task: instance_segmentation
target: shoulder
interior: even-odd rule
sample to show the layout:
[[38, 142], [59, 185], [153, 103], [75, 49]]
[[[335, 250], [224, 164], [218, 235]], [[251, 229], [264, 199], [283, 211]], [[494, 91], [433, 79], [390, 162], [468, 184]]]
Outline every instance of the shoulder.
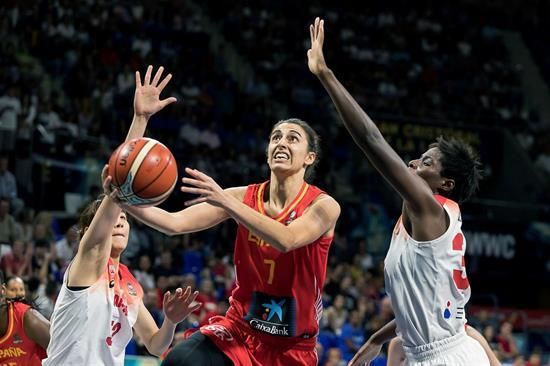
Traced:
[[233, 187], [225, 189], [225, 193], [226, 192], [240, 201], [243, 201], [248, 191], [249, 192], [253, 192], [257, 190], [258, 190], [261, 185], [262, 184], [251, 184], [247, 186], [245, 186]]
[[324, 192], [322, 192], [312, 201], [311, 205], [320, 205], [338, 210], [338, 213], [340, 210], [340, 204], [331, 196]]

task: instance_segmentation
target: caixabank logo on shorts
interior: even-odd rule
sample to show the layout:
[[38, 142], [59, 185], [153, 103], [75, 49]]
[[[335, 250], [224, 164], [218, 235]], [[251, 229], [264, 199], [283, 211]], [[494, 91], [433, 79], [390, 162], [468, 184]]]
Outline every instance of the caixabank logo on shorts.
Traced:
[[291, 297], [280, 297], [268, 295], [260, 292], [254, 292], [249, 311], [245, 318], [252, 328], [258, 331], [275, 336], [290, 337], [296, 336], [296, 310], [295, 299]]

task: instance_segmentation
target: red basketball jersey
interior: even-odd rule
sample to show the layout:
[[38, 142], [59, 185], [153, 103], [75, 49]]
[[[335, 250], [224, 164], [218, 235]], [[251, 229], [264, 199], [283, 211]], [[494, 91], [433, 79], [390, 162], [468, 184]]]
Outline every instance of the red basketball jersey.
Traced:
[[[322, 288], [325, 282], [327, 259], [332, 237], [322, 237], [310, 244], [286, 253], [280, 252], [252, 233], [244, 226], [240, 224], [238, 228], [234, 252], [234, 258], [236, 273], [236, 287], [233, 291], [227, 316], [244, 320], [253, 329], [266, 335], [280, 337], [297, 337], [303, 339], [315, 337], [318, 333], [320, 318], [322, 314]], [[287, 225], [302, 215], [307, 208], [323, 191], [314, 186], [304, 183], [294, 201], [273, 219]], [[244, 203], [265, 215], [263, 198], [268, 182], [248, 186], [244, 199]]]
[[6, 333], [0, 339], [0, 366], [8, 365], [11, 366], [40, 366], [42, 359], [46, 357], [46, 352], [42, 347], [26, 336], [24, 328], [24, 316], [30, 307], [25, 304], [17, 302], [8, 302], [8, 327]]

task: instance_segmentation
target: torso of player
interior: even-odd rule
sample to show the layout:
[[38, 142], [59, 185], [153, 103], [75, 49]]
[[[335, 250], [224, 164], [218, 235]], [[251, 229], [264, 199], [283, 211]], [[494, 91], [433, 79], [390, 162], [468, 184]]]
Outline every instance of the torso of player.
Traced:
[[[310, 244], [287, 253], [280, 252], [250, 231], [244, 225], [239, 225], [235, 245], [234, 257], [237, 280], [237, 285], [230, 300], [231, 306], [228, 314], [233, 315], [245, 320], [251, 328], [265, 335], [277, 337], [290, 337], [311, 338], [318, 334], [318, 324], [322, 311], [322, 287], [325, 280], [327, 259], [332, 237], [322, 237]], [[295, 199], [274, 219], [286, 225], [301, 216], [310, 204], [323, 192], [315, 186], [304, 183]], [[269, 182], [248, 186], [243, 202], [266, 216], [263, 204], [265, 190], [269, 188]]]
[[25, 313], [29, 310], [29, 306], [25, 304], [16, 302], [8, 302], [7, 309], [7, 315], [8, 319], [7, 328], [3, 336], [0, 337], [0, 366], [37, 366], [41, 365], [41, 359], [45, 357], [45, 350], [39, 345], [29, 338], [27, 336], [24, 329], [24, 319]]
[[400, 217], [394, 229], [389, 250], [385, 259], [385, 283], [395, 314], [398, 332], [405, 346], [412, 347], [430, 343], [450, 337], [464, 331], [464, 326], [466, 322], [465, 307], [470, 297], [470, 288], [466, 273], [464, 258], [466, 243], [461, 227], [462, 221], [458, 204], [441, 196], [436, 196], [449, 218], [449, 226], [444, 234], [434, 240], [427, 242], [420, 242], [413, 239], [406, 230]]
[[48, 358], [44, 365], [54, 365], [62, 363], [82, 363], [91, 362], [96, 358], [94, 362], [104, 365], [123, 365], [125, 350], [133, 335], [132, 328], [136, 321], [143, 294], [142, 288], [126, 266], [119, 264], [118, 269], [110, 259], [102, 277], [90, 287], [84, 290], [72, 291], [67, 288], [67, 274], [65, 274], [64, 284], [61, 290], [52, 315], [51, 330], [52, 340], [48, 348]]

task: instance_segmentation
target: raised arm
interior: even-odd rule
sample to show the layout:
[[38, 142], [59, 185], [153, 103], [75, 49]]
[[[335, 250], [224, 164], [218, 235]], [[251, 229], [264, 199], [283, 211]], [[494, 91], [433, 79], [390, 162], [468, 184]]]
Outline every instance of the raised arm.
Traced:
[[[69, 286], [85, 287], [90, 286], [97, 281], [107, 264], [111, 249], [112, 231], [122, 211], [115, 201], [116, 197], [117, 191], [113, 191], [103, 198], [88, 228], [86, 228], [79, 245], [78, 250], [72, 263], [69, 270], [68, 283]], [[108, 175], [108, 165], [105, 165], [102, 174], [103, 186], [104, 192], [110, 192], [110, 185], [112, 178]]]
[[161, 100], [160, 94], [172, 78], [170, 73], [161, 81], [162, 74], [164, 69], [161, 65], [151, 81], [153, 66], [149, 65], [142, 83], [139, 71], [135, 72], [135, 83], [136, 83], [134, 99], [134, 116], [126, 138], [126, 141], [136, 138], [143, 137], [146, 129], [149, 118], [154, 114], [161, 110], [166, 106], [177, 101], [175, 97], [171, 97]]
[[191, 205], [208, 203], [222, 208], [237, 221], [245, 226], [256, 235], [281, 252], [287, 252], [309, 244], [323, 236], [332, 236], [338, 218], [340, 214], [340, 206], [333, 198], [327, 195], [320, 196], [308, 209], [304, 214], [288, 225], [285, 225], [262, 214], [253, 209], [225, 191], [209, 176], [197, 170], [187, 168], [186, 172], [193, 178], [183, 178], [183, 182], [195, 187], [182, 187], [182, 191], [199, 195], [201, 196], [187, 203]]
[[324, 31], [324, 21], [316, 18], [315, 23], [310, 26], [311, 48], [307, 51], [308, 61], [308, 66], [311, 72], [316, 75], [330, 96], [346, 128], [356, 143], [373, 165], [395, 189], [399, 193], [410, 209], [417, 212], [434, 211], [441, 214], [442, 208], [435, 199], [428, 185], [419, 177], [408, 171], [408, 167], [387, 142], [376, 125], [339, 81], [326, 64], [323, 53]]
[[[112, 231], [122, 211], [115, 201], [117, 192], [112, 192], [110, 187], [111, 177], [107, 176], [107, 165], [102, 173], [103, 188], [105, 192], [110, 192], [102, 201], [89, 227], [85, 232], [82, 238], [76, 255], [69, 272], [69, 286], [89, 286], [97, 280], [107, 264], [111, 249]], [[125, 141], [143, 136], [148, 121], [151, 116], [161, 110], [166, 106], [176, 101], [176, 98], [172, 97], [162, 100], [160, 98], [160, 94], [171, 79], [170, 73], [161, 81], [162, 74], [164, 69], [161, 65], [151, 81], [153, 67], [149, 65], [142, 84], [139, 72], [136, 72], [136, 86], [134, 100], [134, 117]]]

